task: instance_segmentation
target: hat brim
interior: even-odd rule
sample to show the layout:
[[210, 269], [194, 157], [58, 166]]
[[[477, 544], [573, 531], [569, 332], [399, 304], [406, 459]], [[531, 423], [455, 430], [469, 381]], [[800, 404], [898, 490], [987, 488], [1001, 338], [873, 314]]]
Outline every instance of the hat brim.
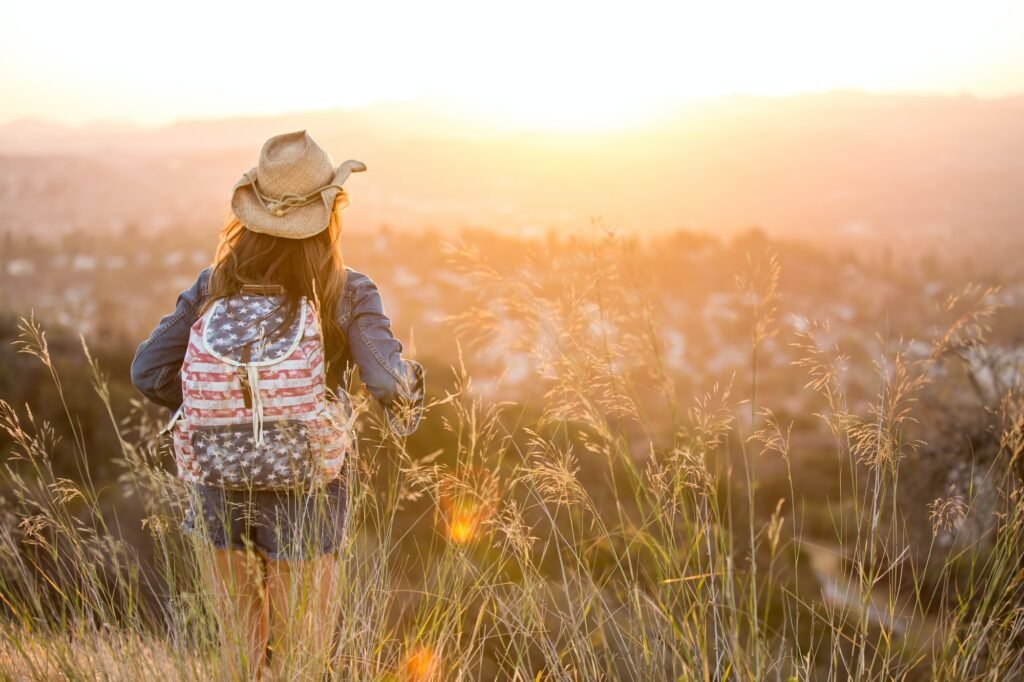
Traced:
[[[267, 211], [258, 198], [252, 185], [256, 175], [256, 168], [253, 168], [240, 179], [234, 187], [231, 202], [232, 212], [247, 229], [256, 232], [291, 239], [301, 239], [313, 236], [327, 228], [339, 189], [335, 187], [330, 187], [321, 192], [321, 200], [294, 209], [285, 215], [277, 216]], [[339, 166], [330, 184], [342, 185], [352, 172], [360, 172], [366, 170], [366, 165], [350, 159]]]

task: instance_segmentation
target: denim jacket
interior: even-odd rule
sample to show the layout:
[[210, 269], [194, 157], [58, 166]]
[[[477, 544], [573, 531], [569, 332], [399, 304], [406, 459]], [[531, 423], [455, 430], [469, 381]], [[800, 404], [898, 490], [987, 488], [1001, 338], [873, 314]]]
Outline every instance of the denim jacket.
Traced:
[[[384, 409], [388, 424], [392, 431], [401, 436], [409, 435], [419, 426], [424, 396], [424, 369], [417, 361], [401, 358], [402, 344], [392, 333], [390, 319], [385, 313], [381, 296], [376, 285], [368, 276], [346, 267], [347, 281], [337, 311], [339, 323], [348, 340], [346, 362], [354, 362], [359, 369], [361, 381]], [[174, 410], [182, 404], [181, 370], [189, 340], [190, 329], [198, 318], [200, 309], [209, 295], [209, 280], [211, 269], [202, 271], [194, 284], [179, 295], [174, 312], [164, 317], [150, 335], [138, 348], [131, 366], [131, 379], [135, 387], [151, 401]], [[399, 399], [405, 400], [412, 410], [406, 423], [400, 423]]]

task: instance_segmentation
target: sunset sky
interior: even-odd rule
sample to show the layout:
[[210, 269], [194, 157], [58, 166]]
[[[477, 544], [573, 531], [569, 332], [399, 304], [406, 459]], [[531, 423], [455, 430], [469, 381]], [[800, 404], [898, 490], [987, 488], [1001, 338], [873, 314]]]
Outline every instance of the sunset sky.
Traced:
[[178, 119], [360, 106], [377, 101], [416, 98], [511, 126], [583, 129], [632, 124], [681, 99], [731, 93], [782, 94], [839, 89], [986, 95], [1024, 94], [1024, 3], [1019, 0], [825, 2], [821, 0], [765, 2], [452, 2], [220, 2], [185, 0], [164, 3], [107, 1], [51, 3], [0, 0], [0, 123], [27, 116], [74, 124], [109, 119], [156, 125]]

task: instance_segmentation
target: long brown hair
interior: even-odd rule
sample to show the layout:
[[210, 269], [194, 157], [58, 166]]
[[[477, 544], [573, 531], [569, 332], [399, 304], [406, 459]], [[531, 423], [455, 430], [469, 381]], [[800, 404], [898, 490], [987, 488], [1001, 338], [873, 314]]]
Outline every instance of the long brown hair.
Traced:
[[239, 294], [244, 285], [277, 285], [283, 287], [286, 304], [285, 321], [295, 320], [302, 296], [306, 297], [317, 309], [324, 342], [324, 352], [328, 376], [336, 386], [341, 367], [337, 366], [348, 342], [337, 320], [337, 309], [345, 288], [346, 276], [340, 243], [341, 225], [341, 208], [347, 204], [347, 195], [342, 189], [337, 195], [327, 228], [314, 236], [302, 239], [284, 238], [250, 231], [232, 214], [221, 231], [209, 284], [210, 295], [204, 306], [204, 311], [218, 299]]

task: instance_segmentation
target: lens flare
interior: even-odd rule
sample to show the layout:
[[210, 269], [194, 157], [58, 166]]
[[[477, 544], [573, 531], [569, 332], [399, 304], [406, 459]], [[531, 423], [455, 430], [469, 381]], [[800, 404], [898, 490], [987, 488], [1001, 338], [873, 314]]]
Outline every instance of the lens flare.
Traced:
[[437, 653], [427, 646], [419, 645], [409, 653], [404, 667], [405, 671], [405, 679], [411, 682], [423, 682], [438, 679], [441, 668], [441, 660]]
[[461, 510], [453, 514], [448, 524], [448, 534], [450, 539], [459, 544], [465, 544], [472, 540], [477, 533], [479, 522], [479, 514], [466, 510]]
[[477, 539], [482, 535], [485, 522], [492, 516], [499, 500], [498, 483], [494, 473], [477, 467], [464, 467], [440, 482], [438, 493], [440, 521], [449, 540], [457, 544], [467, 544]]

